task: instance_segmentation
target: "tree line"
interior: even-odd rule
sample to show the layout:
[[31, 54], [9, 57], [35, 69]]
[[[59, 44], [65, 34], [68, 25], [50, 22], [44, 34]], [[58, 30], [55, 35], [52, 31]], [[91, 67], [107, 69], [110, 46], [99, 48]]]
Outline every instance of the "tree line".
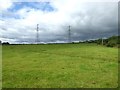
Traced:
[[[120, 36], [114, 36], [110, 37], [106, 39], [100, 39], [92, 40], [88, 40], [81, 42], [78, 43], [95, 43], [99, 45], [103, 45], [109, 47], [116, 47], [120, 48]], [[1, 40], [0, 43], [0, 44], [5, 45], [9, 45], [11, 43], [7, 42], [3, 42], [3, 44]], [[74, 43], [76, 42], [71, 42]]]
[[[102, 39], [92, 40], [87, 40], [82, 43], [97, 43], [99, 45], [103, 45], [109, 47], [119, 47], [120, 49], [120, 36], [113, 36], [106, 39]], [[103, 40], [103, 41], [102, 42], [102, 40]]]

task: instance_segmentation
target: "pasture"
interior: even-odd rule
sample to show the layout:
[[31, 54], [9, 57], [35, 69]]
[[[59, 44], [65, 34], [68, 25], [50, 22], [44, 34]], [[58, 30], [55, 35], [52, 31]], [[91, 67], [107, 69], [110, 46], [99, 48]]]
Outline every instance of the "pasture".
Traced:
[[3, 45], [2, 48], [2, 87], [5, 88], [116, 88], [118, 85], [118, 49], [116, 48], [111, 48], [98, 45], [94, 44], [49, 44], [45, 45]]

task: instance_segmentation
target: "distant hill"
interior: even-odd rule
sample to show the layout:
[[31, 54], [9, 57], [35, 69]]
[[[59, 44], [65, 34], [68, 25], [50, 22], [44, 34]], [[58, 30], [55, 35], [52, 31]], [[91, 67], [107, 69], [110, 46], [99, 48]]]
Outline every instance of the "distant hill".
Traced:
[[109, 47], [119, 47], [120, 49], [120, 36], [113, 36], [106, 39], [103, 39], [103, 43], [102, 43], [102, 39], [93, 40], [89, 40], [88, 42], [88, 40], [83, 43], [96, 43], [100, 45], [102, 45], [102, 44], [106, 46]]
[[109, 47], [120, 47], [120, 36], [113, 36], [109, 38], [104, 41], [104, 45], [108, 46]]

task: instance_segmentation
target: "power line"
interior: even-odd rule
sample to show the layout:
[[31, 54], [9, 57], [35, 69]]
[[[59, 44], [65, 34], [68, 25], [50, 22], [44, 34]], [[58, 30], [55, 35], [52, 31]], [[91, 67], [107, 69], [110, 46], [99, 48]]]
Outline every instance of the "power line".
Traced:
[[36, 38], [36, 42], [38, 45], [39, 39], [39, 33], [38, 35], [39, 28], [39, 24], [37, 24], [36, 32], [37, 31]]
[[69, 27], [68, 32], [68, 43], [71, 43], [71, 26], [69, 24], [68, 29]]

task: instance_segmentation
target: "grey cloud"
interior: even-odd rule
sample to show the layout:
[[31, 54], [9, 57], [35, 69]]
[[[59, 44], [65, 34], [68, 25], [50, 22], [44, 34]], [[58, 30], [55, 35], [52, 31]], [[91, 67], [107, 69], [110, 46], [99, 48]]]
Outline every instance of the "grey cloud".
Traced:
[[[77, 41], [90, 39], [94, 39], [98, 38], [107, 37], [118, 34], [118, 19], [117, 15], [118, 13], [117, 8], [117, 3], [96, 3], [92, 2], [94, 3], [86, 3], [82, 9], [75, 11], [69, 14], [65, 13], [63, 14], [67, 14], [65, 15], [71, 18], [67, 21], [69, 22], [64, 22], [60, 25], [61, 24], [55, 24], [53, 25], [49, 23], [51, 22], [45, 23], [39, 23], [39, 41], [44, 42], [58, 42], [62, 41], [66, 42], [68, 39], [68, 25], [71, 25], [71, 36], [73, 41]], [[16, 20], [13, 19], [9, 19], [9, 20], [6, 21], [10, 23], [10, 21], [10, 20], [14, 20], [11, 22], [16, 21], [16, 24], [14, 25], [10, 25], [12, 24], [6, 26], [7, 25], [0, 25], [3, 36], [2, 38], [12, 39], [16, 41], [17, 42], [35, 42], [36, 38], [36, 24], [33, 25], [35, 26], [31, 26], [23, 25], [22, 27], [22, 22], [18, 24]], [[7, 28], [7, 30], [6, 31], [2, 28]], [[8, 29], [12, 28], [15, 30], [10, 30]], [[61, 16], [60, 18], [62, 19]], [[57, 18], [56, 21], [57, 23]]]

